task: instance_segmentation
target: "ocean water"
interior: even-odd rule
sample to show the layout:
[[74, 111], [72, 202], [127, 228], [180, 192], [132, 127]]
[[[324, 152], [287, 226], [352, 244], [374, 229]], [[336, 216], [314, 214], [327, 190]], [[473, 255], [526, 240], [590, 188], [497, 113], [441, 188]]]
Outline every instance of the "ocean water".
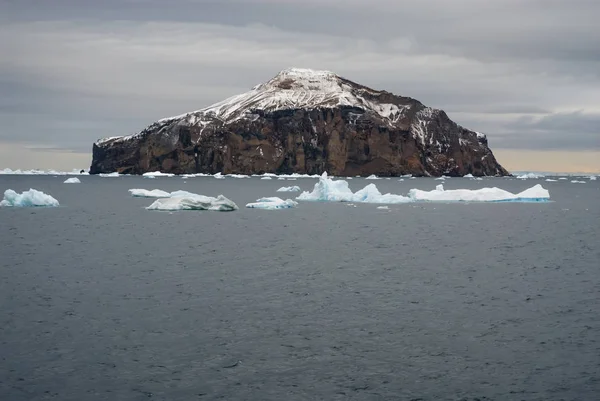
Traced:
[[[265, 196], [298, 196], [274, 191], [281, 186], [297, 185], [310, 191], [316, 179], [280, 180], [192, 178], [81, 177], [82, 184], [63, 185], [64, 177], [0, 176], [0, 191], [36, 188], [54, 196], [62, 205], [57, 208], [0, 208], [0, 400], [471, 400], [595, 400], [600, 398], [600, 180], [575, 185], [567, 181], [488, 179], [481, 181], [453, 178], [443, 183], [446, 189], [497, 186], [515, 193], [539, 183], [551, 191], [552, 203], [443, 204], [433, 203], [390, 205], [388, 210], [377, 209], [377, 205], [302, 202], [297, 209], [270, 211], [243, 208], [244, 204]], [[211, 196], [222, 194], [235, 201], [241, 210], [233, 212], [160, 212], [144, 210], [153, 200], [131, 198], [128, 188], [184, 190]], [[374, 182], [382, 192], [406, 194], [410, 188], [432, 189], [441, 182], [430, 179], [367, 181], [355, 178], [349, 183], [354, 190]]]

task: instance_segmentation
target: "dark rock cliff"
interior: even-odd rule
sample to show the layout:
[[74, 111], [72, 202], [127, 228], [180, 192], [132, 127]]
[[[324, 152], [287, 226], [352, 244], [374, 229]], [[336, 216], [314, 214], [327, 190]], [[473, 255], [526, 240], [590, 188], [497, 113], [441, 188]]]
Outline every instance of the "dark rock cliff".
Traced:
[[421, 176], [508, 175], [507, 171], [498, 163], [488, 146], [486, 136], [466, 129], [451, 121], [443, 111], [426, 107], [416, 100], [366, 88], [329, 72], [292, 69], [283, 71], [270, 81], [254, 88], [250, 92], [231, 98], [202, 110], [158, 121], [134, 136], [103, 139], [93, 145], [92, 174], [114, 172], [136, 174], [159, 170], [166, 173], [221, 173], [225, 174], [296, 173], [320, 174], [325, 171], [332, 175], [369, 175], [392, 176], [410, 174]]

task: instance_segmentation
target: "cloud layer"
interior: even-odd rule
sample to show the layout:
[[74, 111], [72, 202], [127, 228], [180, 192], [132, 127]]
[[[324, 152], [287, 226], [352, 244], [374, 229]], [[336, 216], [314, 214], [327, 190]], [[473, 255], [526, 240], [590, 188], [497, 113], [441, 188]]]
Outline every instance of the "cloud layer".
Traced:
[[107, 1], [57, 0], [52, 2], [22, 0], [0, 4], [0, 54], [9, 56], [0, 58], [0, 90], [7, 95], [0, 99], [0, 142], [22, 142], [88, 151], [96, 138], [134, 133], [159, 118], [201, 108], [267, 80], [282, 69], [292, 66], [331, 70], [359, 83], [418, 99], [427, 105], [444, 109], [457, 123], [488, 134], [492, 148], [567, 150], [600, 150], [600, 48], [597, 44], [600, 29], [593, 16], [600, 15], [600, 2], [585, 0], [564, 1], [548, 0], [476, 0], [374, 1], [248, 1], [152, 0]]

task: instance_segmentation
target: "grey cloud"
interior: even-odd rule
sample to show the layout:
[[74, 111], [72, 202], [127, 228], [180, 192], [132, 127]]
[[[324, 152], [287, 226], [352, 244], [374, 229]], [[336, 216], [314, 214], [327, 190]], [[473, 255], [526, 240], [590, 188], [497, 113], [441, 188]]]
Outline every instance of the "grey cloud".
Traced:
[[[0, 99], [0, 140], [13, 140], [90, 150], [91, 142], [100, 137], [134, 133], [158, 118], [194, 110], [246, 90], [290, 66], [329, 69], [362, 84], [419, 99], [427, 105], [445, 109], [454, 120], [467, 127], [488, 133], [492, 146], [561, 149], [578, 149], [590, 146], [594, 135], [588, 126], [572, 130], [570, 141], [563, 140], [555, 126], [577, 124], [599, 111], [600, 70], [597, 40], [600, 29], [592, 18], [600, 13], [600, 3], [595, 1], [517, 0], [477, 1], [473, 0], [401, 2], [395, 1], [307, 1], [216, 1], [178, 0], [167, 3], [156, 0], [58, 0], [51, 2], [22, 0], [0, 3], [0, 54], [9, 55], [0, 59], [0, 90], [10, 95]], [[566, 113], [560, 122], [557, 111], [584, 109], [585, 113]]]

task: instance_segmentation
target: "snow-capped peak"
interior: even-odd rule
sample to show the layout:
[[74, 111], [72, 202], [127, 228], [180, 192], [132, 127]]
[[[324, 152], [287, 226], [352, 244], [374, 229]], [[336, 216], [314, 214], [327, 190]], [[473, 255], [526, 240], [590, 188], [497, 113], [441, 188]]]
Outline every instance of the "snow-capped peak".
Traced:
[[399, 118], [405, 106], [388, 103], [383, 103], [365, 98], [377, 96], [383, 92], [371, 90], [346, 80], [332, 72], [300, 68], [289, 68], [280, 72], [273, 78], [267, 82], [256, 86], [246, 93], [234, 96], [203, 109], [159, 120], [161, 122], [184, 118], [193, 115], [202, 119], [206, 117], [228, 122], [245, 117], [255, 110], [274, 111], [288, 109], [302, 109], [331, 108], [339, 106], [351, 106], [378, 113], [382, 117], [393, 122]]
[[[386, 92], [370, 89], [341, 77], [330, 71], [301, 68], [288, 68], [280, 72], [270, 80], [253, 88], [249, 91], [229, 98], [202, 109], [158, 120], [157, 124], [163, 125], [178, 120], [185, 120], [185, 124], [205, 126], [218, 121], [227, 123], [246, 118], [256, 118], [256, 111], [271, 112], [280, 110], [299, 109], [309, 110], [347, 106], [356, 108], [379, 115], [382, 120], [391, 126], [405, 117], [408, 110], [418, 104], [420, 109], [424, 109], [422, 105], [412, 99], [396, 97]], [[97, 144], [125, 140], [136, 137], [142, 133], [129, 136], [99, 140]]]

